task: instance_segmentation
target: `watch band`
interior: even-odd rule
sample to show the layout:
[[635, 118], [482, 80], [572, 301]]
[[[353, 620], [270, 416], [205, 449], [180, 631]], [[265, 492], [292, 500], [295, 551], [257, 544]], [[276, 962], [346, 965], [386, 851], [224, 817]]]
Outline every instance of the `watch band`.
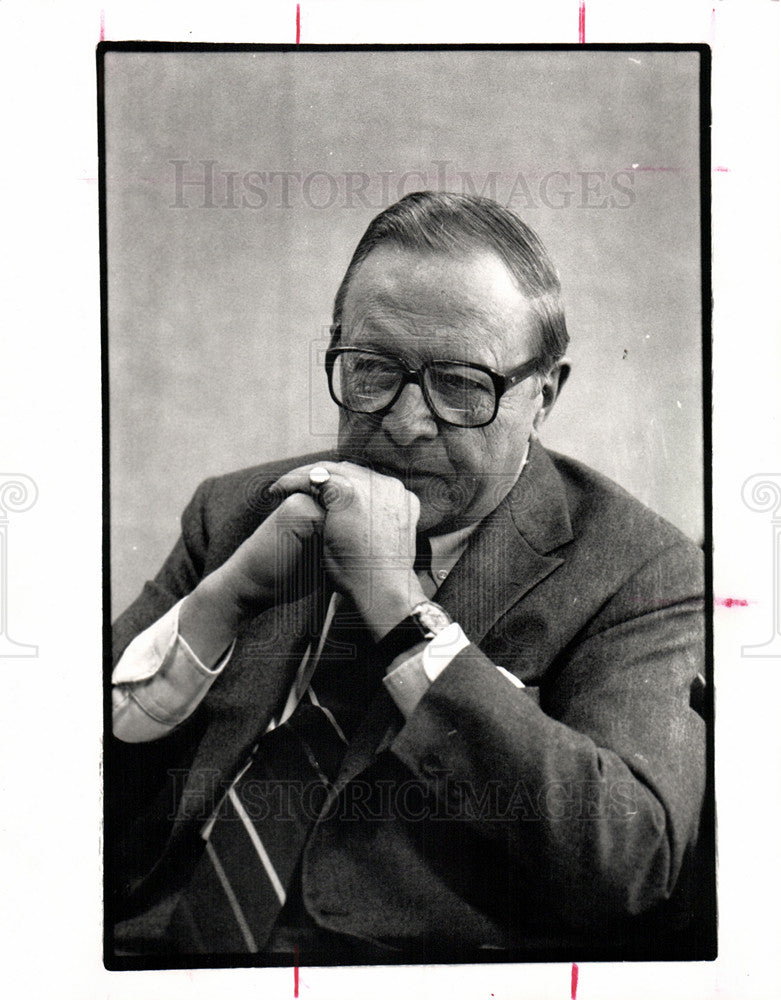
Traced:
[[398, 656], [421, 642], [431, 640], [453, 621], [443, 607], [433, 602], [426, 600], [415, 605], [408, 616], [399, 623], [376, 644], [375, 648], [383, 665], [387, 666]]

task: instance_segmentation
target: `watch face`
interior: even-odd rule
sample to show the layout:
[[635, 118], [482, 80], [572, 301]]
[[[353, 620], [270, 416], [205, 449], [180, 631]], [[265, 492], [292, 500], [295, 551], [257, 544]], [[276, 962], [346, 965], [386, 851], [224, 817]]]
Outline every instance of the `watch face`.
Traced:
[[440, 632], [452, 622], [451, 618], [443, 608], [432, 602], [422, 602], [413, 609], [412, 614], [418, 621], [422, 629], [435, 635]]

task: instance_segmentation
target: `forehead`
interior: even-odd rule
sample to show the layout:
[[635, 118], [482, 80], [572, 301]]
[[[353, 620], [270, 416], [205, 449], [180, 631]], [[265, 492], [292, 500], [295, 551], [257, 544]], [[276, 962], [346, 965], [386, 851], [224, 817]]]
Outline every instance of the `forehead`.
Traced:
[[446, 356], [496, 365], [516, 364], [532, 356], [537, 320], [530, 303], [501, 259], [491, 251], [471, 251], [457, 256], [444, 253], [415, 251], [391, 245], [381, 245], [368, 255], [351, 279], [345, 300], [342, 318], [343, 343], [371, 346], [413, 354]]

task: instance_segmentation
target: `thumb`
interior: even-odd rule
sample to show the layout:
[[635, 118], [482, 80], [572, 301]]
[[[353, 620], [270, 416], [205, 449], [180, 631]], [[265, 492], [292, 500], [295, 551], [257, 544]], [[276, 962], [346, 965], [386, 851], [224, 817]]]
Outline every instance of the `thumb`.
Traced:
[[308, 539], [314, 534], [321, 534], [326, 512], [311, 495], [300, 493], [295, 493], [287, 498], [276, 511], [275, 518], [284, 535], [291, 536], [300, 541]]

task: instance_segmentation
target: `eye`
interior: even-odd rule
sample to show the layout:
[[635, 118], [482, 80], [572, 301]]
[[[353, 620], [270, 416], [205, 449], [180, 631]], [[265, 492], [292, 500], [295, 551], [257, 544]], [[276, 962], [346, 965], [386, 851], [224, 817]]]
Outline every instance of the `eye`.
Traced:
[[491, 419], [495, 409], [495, 394], [493, 382], [487, 374], [479, 369], [464, 365], [437, 363], [427, 369], [427, 387], [432, 406], [441, 418], [462, 426], [478, 425]]
[[397, 381], [398, 373], [394, 367], [382, 359], [374, 357], [356, 356], [348, 370], [349, 376], [353, 379], [356, 386], [362, 386], [368, 389], [374, 389], [386, 388]]
[[347, 406], [361, 412], [372, 412], [385, 406], [397, 391], [401, 376], [401, 372], [393, 361], [374, 354], [346, 352], [339, 356], [335, 371], [335, 384], [337, 395]]
[[448, 367], [438, 366], [430, 370], [430, 377], [432, 389], [436, 392], [455, 397], [468, 398], [479, 398], [486, 394], [493, 394], [493, 384], [488, 376], [478, 369], [458, 366]]
[[446, 372], [438, 376], [437, 382], [438, 386], [444, 389], [451, 389], [466, 392], [483, 389], [484, 387], [477, 379], [468, 377], [468, 375], [456, 372]]

